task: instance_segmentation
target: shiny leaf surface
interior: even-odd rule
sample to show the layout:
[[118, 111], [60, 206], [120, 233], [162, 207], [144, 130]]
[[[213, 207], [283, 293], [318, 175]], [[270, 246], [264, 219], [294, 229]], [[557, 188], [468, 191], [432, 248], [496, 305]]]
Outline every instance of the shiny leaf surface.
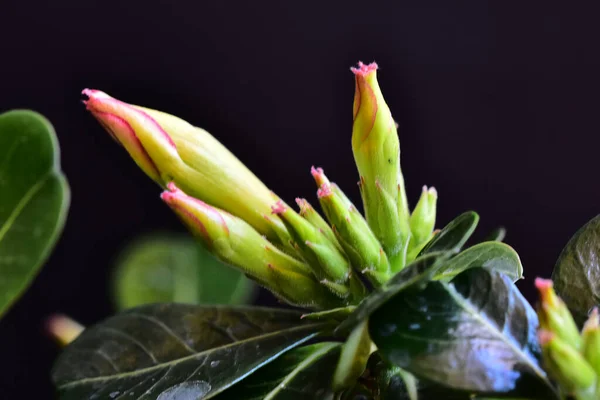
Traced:
[[421, 378], [456, 389], [484, 394], [498, 393], [551, 400], [554, 396], [552, 387], [539, 363], [539, 347], [536, 336], [538, 323], [536, 314], [511, 281], [504, 275], [481, 268], [474, 268], [461, 273], [451, 283], [431, 282], [425, 289], [404, 291], [375, 312], [370, 319], [370, 335], [380, 351], [388, 360]]
[[335, 333], [340, 333], [353, 328], [367, 318], [380, 307], [399, 293], [414, 285], [425, 285], [445, 263], [450, 255], [448, 252], [435, 252], [420, 257], [407, 266], [393, 277], [385, 284], [372, 293], [360, 303], [349, 317], [337, 327]]
[[484, 242], [469, 248], [463, 251], [451, 259], [436, 275], [435, 279], [444, 280], [449, 280], [460, 273], [468, 269], [476, 267], [481, 267], [499, 272], [508, 276], [513, 282], [523, 278], [523, 268], [519, 256], [513, 248], [503, 243], [497, 242]]
[[174, 304], [144, 306], [128, 310], [88, 329], [65, 350], [56, 363], [52, 377], [63, 399], [183, 399], [210, 399], [288, 350], [314, 337], [325, 326], [320, 323], [302, 323], [298, 312], [285, 310], [247, 307], [215, 307]]
[[578, 321], [583, 323], [588, 313], [595, 306], [600, 305], [600, 215], [594, 218], [576, 232], [567, 244], [560, 255], [552, 275], [556, 292], [562, 298]]
[[331, 388], [332, 374], [340, 355], [341, 343], [319, 343], [289, 351], [273, 362], [269, 364], [217, 397], [218, 400], [234, 399], [239, 400], [307, 400], [332, 398]]
[[26, 289], [36, 276], [57, 240], [65, 221], [69, 203], [69, 189], [65, 178], [60, 169], [58, 143], [52, 126], [45, 118], [35, 112], [24, 110], [17, 110], [0, 114], [0, 317]]
[[450, 251], [456, 253], [458, 253], [475, 230], [479, 220], [478, 214], [472, 211], [464, 213], [457, 217], [449, 223], [438, 233], [432, 239], [423, 249], [419, 255], [442, 251]]

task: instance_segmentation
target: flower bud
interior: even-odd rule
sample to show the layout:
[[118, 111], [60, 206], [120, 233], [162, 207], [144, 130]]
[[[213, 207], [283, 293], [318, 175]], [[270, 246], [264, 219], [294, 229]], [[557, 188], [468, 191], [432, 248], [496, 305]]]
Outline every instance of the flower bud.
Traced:
[[[240, 269], [250, 277], [254, 279], [281, 298], [288, 300], [291, 304], [320, 308], [335, 302], [332, 295], [315, 279], [309, 267], [304, 263], [297, 260], [278, 249], [247, 223], [239, 218], [187, 195], [170, 182], [167, 191], [163, 192], [161, 197], [178, 215], [190, 230], [216, 257], [229, 264]], [[295, 276], [297, 285], [287, 285], [285, 277]], [[305, 297], [306, 293], [310, 293], [310, 297]]]
[[347, 281], [350, 271], [350, 264], [343, 254], [339, 252], [323, 233], [313, 226], [312, 224], [285, 205], [279, 200], [272, 208], [272, 213], [278, 215], [284, 223], [298, 247], [300, 254], [307, 264], [316, 267], [315, 274], [319, 279], [327, 279], [337, 283], [342, 283]]
[[410, 224], [412, 235], [410, 242], [410, 249], [417, 247], [430, 240], [435, 225], [436, 215], [437, 191], [433, 187], [428, 189], [426, 186], [423, 186], [422, 194], [410, 218]]
[[323, 218], [312, 206], [306, 199], [296, 198], [296, 202], [300, 210], [300, 215], [318, 229], [341, 251], [343, 251], [333, 231], [327, 222]]
[[582, 352], [584, 357], [594, 370], [599, 377], [600, 375], [600, 319], [598, 313], [598, 309], [594, 308], [588, 320], [585, 324], [582, 332], [583, 346]]
[[543, 354], [543, 360], [547, 368], [554, 377], [568, 393], [577, 393], [586, 394], [593, 393], [596, 384], [597, 376], [592, 368], [579, 352], [552, 332], [545, 330], [540, 330], [538, 335]]
[[351, 266], [345, 255], [326, 237], [324, 233], [285, 205], [282, 201], [278, 201], [272, 208], [274, 213], [279, 215], [291, 234], [297, 249], [302, 258], [313, 268], [313, 272], [323, 285], [339, 297], [346, 298], [352, 303], [358, 303], [366, 295], [366, 290], [360, 281], [351, 275]]
[[359, 62], [358, 67], [351, 69], [355, 76], [355, 92], [353, 116], [352, 146], [355, 160], [360, 176], [360, 184], [365, 210], [366, 218], [373, 232], [381, 243], [390, 260], [392, 271], [398, 271], [404, 266], [406, 249], [410, 235], [409, 214], [400, 162], [400, 148], [395, 122], [381, 92], [376, 76], [377, 64], [373, 63], [368, 65]]
[[77, 338], [82, 333], [85, 328], [76, 321], [65, 315], [60, 314], [56, 314], [48, 318], [46, 327], [48, 333], [61, 347], [65, 347]]
[[[317, 193], [322, 207], [328, 220], [332, 224], [334, 232], [346, 254], [349, 258], [354, 268], [367, 276], [375, 285], [381, 285], [390, 278], [390, 266], [386, 255], [377, 239], [362, 216], [346, 197], [342, 197], [332, 189], [332, 185], [328, 180], [323, 182]], [[320, 176], [326, 179], [321, 169]], [[318, 185], [319, 180], [315, 179]]]
[[554, 290], [552, 281], [539, 278], [535, 279], [535, 285], [539, 292], [540, 296], [540, 302], [538, 308], [538, 315], [541, 329], [551, 332], [563, 341], [570, 344], [575, 350], [580, 350], [582, 346], [582, 340], [577, 327], [572, 317], [570, 312], [563, 301], [557, 296]]
[[180, 118], [158, 111], [128, 104], [111, 97], [103, 92], [87, 89], [82, 92], [89, 98], [85, 102], [87, 108], [116, 141], [124, 147], [142, 170], [151, 178], [164, 188], [168, 182], [173, 182], [185, 192], [214, 206], [227, 211], [245, 220], [258, 231], [272, 239], [279, 239], [276, 230], [286, 230], [277, 218], [268, 221], [262, 216], [270, 214], [270, 205], [273, 200], [272, 194], [265, 185], [216, 139], [203, 129], [195, 127]]

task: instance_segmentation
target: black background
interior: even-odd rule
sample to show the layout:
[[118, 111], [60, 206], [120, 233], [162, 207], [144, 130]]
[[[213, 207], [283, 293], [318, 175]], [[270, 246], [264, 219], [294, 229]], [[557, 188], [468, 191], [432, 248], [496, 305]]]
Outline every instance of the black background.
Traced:
[[351, 118], [354, 83], [349, 67], [359, 60], [379, 62], [379, 80], [400, 129], [403, 168], [410, 201], [415, 203], [423, 184], [434, 185], [440, 193], [438, 222], [442, 225], [461, 212], [472, 208], [481, 214], [480, 236], [500, 224], [508, 228], [507, 240], [522, 256], [527, 278], [518, 285], [533, 300], [533, 277], [548, 276], [562, 247], [577, 228], [600, 211], [598, 177], [600, 58], [597, 53], [600, 34], [597, 8], [570, 3], [457, 1], [324, 2], [260, 1], [64, 1], [0, 0], [0, 110], [31, 107], [46, 115], [55, 125], [62, 148], [62, 164], [72, 188], [72, 205], [65, 231], [54, 254], [27, 294], [0, 323], [0, 398], [52, 398], [49, 370], [59, 350], [43, 333], [43, 319], [60, 310], [89, 325], [113, 312], [106, 293], [111, 263], [117, 251], [137, 234], [161, 229], [182, 230], [177, 220], [158, 198], [159, 190], [83, 109], [79, 92], [86, 87], [101, 89], [120, 99], [173, 113], [209, 130], [287, 202], [300, 195], [310, 198], [316, 192], [308, 170], [312, 164], [323, 166], [328, 175], [358, 200], [357, 177], [350, 146]]

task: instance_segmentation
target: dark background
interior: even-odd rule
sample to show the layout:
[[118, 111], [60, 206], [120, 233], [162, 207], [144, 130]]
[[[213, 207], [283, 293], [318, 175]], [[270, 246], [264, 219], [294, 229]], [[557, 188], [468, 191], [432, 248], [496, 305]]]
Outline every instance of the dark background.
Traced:
[[395, 119], [399, 121], [402, 158], [409, 198], [414, 205], [423, 183], [439, 189], [439, 226], [470, 208], [481, 213], [480, 236], [501, 224], [508, 228], [507, 241], [521, 254], [527, 278], [519, 286], [531, 300], [534, 276], [548, 277], [560, 250], [575, 230], [600, 211], [598, 176], [600, 60], [598, 53], [599, 26], [597, 9], [563, 2], [557, 7], [545, 2], [394, 1], [379, 4], [363, 1], [327, 2], [163, 1], [66, 1], [0, 0], [0, 111], [16, 108], [32, 108], [46, 115], [55, 125], [62, 148], [62, 165], [72, 188], [72, 206], [62, 240], [34, 284], [0, 324], [0, 398], [52, 398], [49, 370], [59, 350], [43, 333], [43, 319], [60, 310], [89, 325], [113, 312], [106, 294], [111, 262], [120, 248], [141, 233], [161, 229], [183, 230], [177, 220], [158, 198], [159, 190], [85, 111], [79, 100], [83, 87], [99, 88], [120, 99], [173, 113], [209, 130], [287, 202], [298, 196], [314, 197], [315, 189], [308, 170], [312, 164], [323, 166], [329, 175], [358, 200], [357, 179], [350, 143], [354, 83], [349, 67], [359, 60], [379, 62], [379, 79]]

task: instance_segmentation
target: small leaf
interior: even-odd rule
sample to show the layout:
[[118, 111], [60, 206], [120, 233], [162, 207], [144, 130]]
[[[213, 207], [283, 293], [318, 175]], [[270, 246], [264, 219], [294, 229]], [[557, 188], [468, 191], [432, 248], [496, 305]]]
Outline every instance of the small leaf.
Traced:
[[366, 320], [353, 329], [348, 338], [342, 347], [340, 358], [335, 370], [332, 387], [336, 391], [340, 391], [348, 388], [352, 388], [358, 379], [364, 373], [370, 355], [375, 349], [369, 336], [368, 329], [368, 321]]
[[497, 242], [485, 242], [476, 245], [463, 251], [451, 259], [438, 273], [435, 278], [438, 280], [450, 280], [455, 276], [468, 269], [476, 267], [482, 267], [491, 270], [497, 271], [508, 276], [513, 282], [523, 278], [523, 268], [519, 256], [513, 248], [503, 243]]
[[506, 236], [506, 229], [503, 227], [498, 227], [488, 234], [487, 238], [483, 241], [493, 241], [502, 242]]
[[119, 309], [125, 309], [145, 304], [173, 302], [196, 304], [226, 304], [235, 305], [247, 302], [253, 291], [254, 286], [242, 273], [222, 263], [213, 257], [191, 237], [168, 234], [154, 234], [136, 240], [126, 247], [117, 260], [114, 282], [114, 300]]
[[547, 399], [555, 398], [553, 388], [539, 362], [540, 351], [536, 336], [538, 323], [536, 314], [511, 281], [504, 275], [481, 268], [474, 268], [461, 273], [451, 283], [432, 282], [423, 290], [410, 290], [401, 293], [372, 315], [369, 323], [371, 338], [378, 347], [381, 354], [396, 365], [407, 370], [420, 378], [455, 389], [490, 395], [498, 394]]
[[577, 231], [564, 248], [559, 257], [552, 275], [556, 292], [562, 298], [577, 320], [581, 323], [585, 320], [590, 310], [600, 304], [600, 215], [598, 215]]
[[67, 214], [70, 196], [67, 182], [60, 169], [58, 144], [55, 133], [50, 123], [42, 115], [26, 110], [17, 110], [0, 114], [0, 317], [26, 289], [34, 279], [56, 242], [63, 227]]
[[132, 398], [165, 400], [179, 398], [210, 399], [280, 355], [312, 338], [327, 325], [320, 323], [303, 323], [298, 312], [279, 309], [244, 307], [216, 307], [174, 304], [144, 306], [128, 310], [84, 331], [60, 356], [53, 371], [52, 377], [64, 400], [117, 398], [126, 399]]
[[441, 251], [451, 251], [455, 253], [458, 253], [474, 231], [478, 223], [479, 219], [478, 213], [471, 211], [462, 214], [448, 224], [438, 233], [431, 240], [423, 249], [419, 256], [429, 253]]
[[331, 390], [332, 373], [340, 356], [341, 343], [317, 343], [316, 344], [295, 349], [284, 354], [280, 358], [259, 370], [246, 379], [230, 388], [216, 399], [221, 400], [231, 399], [240, 400], [301, 400], [326, 399], [328, 395], [332, 395]]
[[448, 252], [438, 252], [425, 255], [418, 258], [394, 276], [384, 285], [372, 293], [361, 302], [350, 316], [336, 328], [335, 333], [338, 334], [353, 328], [367, 318], [380, 307], [399, 293], [414, 285], [422, 284], [426, 284], [445, 263], [450, 255]]

